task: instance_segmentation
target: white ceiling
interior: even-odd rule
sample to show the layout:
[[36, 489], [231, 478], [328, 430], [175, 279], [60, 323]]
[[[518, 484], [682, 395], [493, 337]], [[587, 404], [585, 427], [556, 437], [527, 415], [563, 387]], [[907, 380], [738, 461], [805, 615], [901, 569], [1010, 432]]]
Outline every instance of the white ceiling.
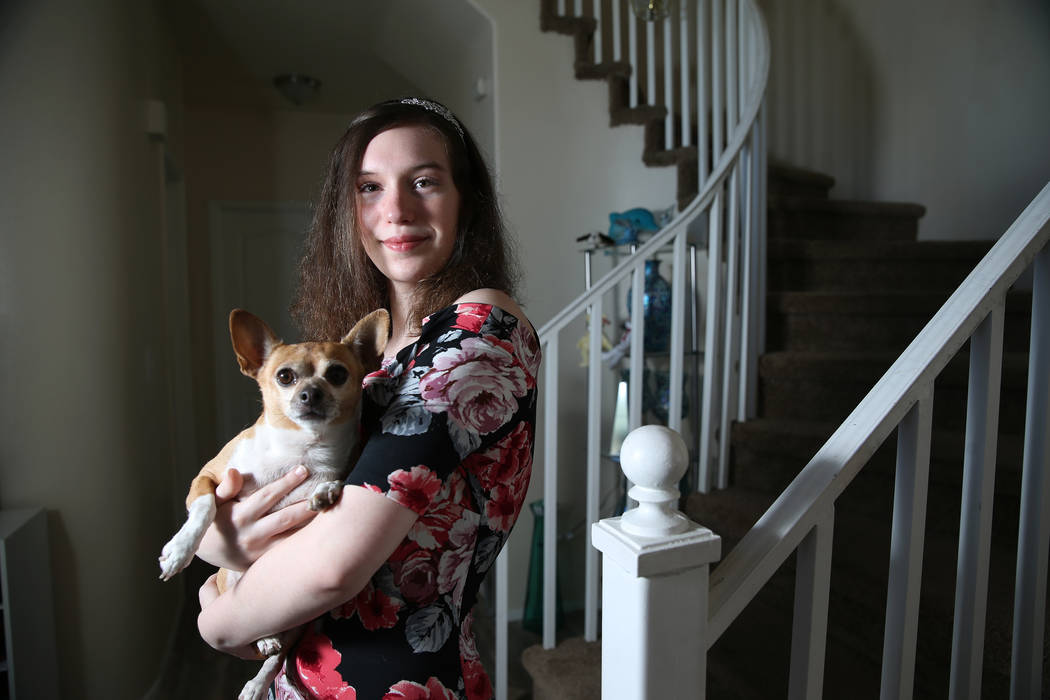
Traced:
[[[208, 23], [208, 32], [232, 54], [275, 107], [285, 106], [270, 84], [274, 76], [285, 73], [304, 73], [323, 82], [319, 97], [308, 109], [337, 112], [354, 111], [377, 100], [412, 93], [434, 95], [446, 69], [462, 70], [479, 36], [492, 37], [487, 19], [467, 0], [385, 0], [377, 3], [363, 0], [312, 0], [300, 3], [287, 0], [195, 0], [199, 8], [195, 21], [183, 24], [183, 28]], [[462, 76], [467, 82], [477, 76]]]

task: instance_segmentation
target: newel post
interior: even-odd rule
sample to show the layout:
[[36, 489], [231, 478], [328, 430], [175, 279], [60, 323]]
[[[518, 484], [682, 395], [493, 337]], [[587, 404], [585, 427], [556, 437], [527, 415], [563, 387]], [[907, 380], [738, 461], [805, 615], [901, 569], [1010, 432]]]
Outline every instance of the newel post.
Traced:
[[701, 698], [705, 697], [709, 564], [720, 559], [721, 537], [689, 520], [675, 508], [679, 495], [677, 485], [688, 465], [688, 451], [680, 435], [666, 427], [651, 425], [633, 430], [624, 441], [620, 452], [623, 471], [634, 485], [628, 494], [640, 504], [620, 517], [604, 519], [592, 525], [592, 543], [603, 555], [602, 630], [602, 697], [629, 700], [668, 698]]

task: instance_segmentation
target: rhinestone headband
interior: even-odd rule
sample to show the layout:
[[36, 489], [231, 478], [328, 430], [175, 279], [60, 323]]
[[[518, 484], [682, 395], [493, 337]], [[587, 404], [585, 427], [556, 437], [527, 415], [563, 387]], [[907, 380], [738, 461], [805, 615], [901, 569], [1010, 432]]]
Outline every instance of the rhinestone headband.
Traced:
[[407, 104], [417, 106], [440, 116], [450, 123], [454, 127], [461, 139], [464, 139], [464, 132], [462, 127], [456, 118], [447, 108], [440, 104], [432, 101], [413, 97], [402, 99], [400, 104]]

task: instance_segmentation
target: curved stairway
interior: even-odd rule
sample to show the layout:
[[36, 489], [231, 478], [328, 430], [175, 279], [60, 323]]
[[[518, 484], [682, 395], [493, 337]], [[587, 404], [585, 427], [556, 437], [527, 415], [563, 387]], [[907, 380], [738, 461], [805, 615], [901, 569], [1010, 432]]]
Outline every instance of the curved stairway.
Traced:
[[[914, 239], [921, 205], [837, 201], [827, 196], [834, 182], [826, 176], [777, 166], [770, 171], [767, 350], [760, 360], [759, 418], [732, 426], [731, 489], [687, 497], [685, 512], [723, 536], [723, 557], [802, 468], [991, 246], [991, 241], [931, 242]], [[824, 692], [825, 697], [878, 698], [879, 690], [896, 443], [891, 437], [838, 502]], [[968, 360], [965, 347], [940, 377], [934, 408], [934, 433], [914, 697], [944, 697], [948, 695]], [[1010, 640], [1027, 356], [1010, 348], [1026, 348], [1031, 296], [1018, 291], [1007, 304], [997, 480], [984, 674], [984, 698], [1009, 695]], [[787, 686], [794, 576], [791, 559], [709, 651], [709, 698], [783, 698]], [[763, 659], [763, 674], [753, 673], [755, 658]]]
[[[731, 488], [684, 498], [685, 512], [723, 537], [723, 558], [800, 470], [985, 253], [991, 241], [933, 242], [915, 240], [923, 207], [912, 204], [837, 201], [827, 196], [834, 183], [830, 177], [781, 165], [770, 167], [767, 352], [760, 360], [759, 418], [732, 426]], [[896, 444], [892, 438], [879, 450], [840, 503], [836, 528], [824, 697], [878, 698]], [[938, 380], [924, 583], [916, 673], [916, 697], [945, 697], [948, 690], [961, 471], [968, 359], [965, 348]], [[1027, 356], [1010, 348], [1026, 348], [1031, 296], [1016, 291], [1007, 306], [998, 474], [984, 678], [984, 697], [1005, 697], [1009, 693], [1010, 631]], [[784, 697], [787, 685], [794, 573], [790, 560], [709, 652], [708, 698], [744, 699]], [[600, 644], [570, 638], [551, 651], [531, 646], [522, 659], [532, 678], [536, 700], [600, 697]], [[755, 674], [755, 659], [762, 659], [762, 674]]]

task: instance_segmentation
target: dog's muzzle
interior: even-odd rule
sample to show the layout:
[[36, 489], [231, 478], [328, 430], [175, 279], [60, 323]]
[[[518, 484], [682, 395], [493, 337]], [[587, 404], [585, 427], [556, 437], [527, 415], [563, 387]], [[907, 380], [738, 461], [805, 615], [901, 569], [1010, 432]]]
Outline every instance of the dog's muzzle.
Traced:
[[313, 419], [322, 420], [327, 417], [328, 409], [327, 395], [319, 386], [307, 385], [300, 388], [295, 397], [293, 403], [297, 416], [302, 419]]

